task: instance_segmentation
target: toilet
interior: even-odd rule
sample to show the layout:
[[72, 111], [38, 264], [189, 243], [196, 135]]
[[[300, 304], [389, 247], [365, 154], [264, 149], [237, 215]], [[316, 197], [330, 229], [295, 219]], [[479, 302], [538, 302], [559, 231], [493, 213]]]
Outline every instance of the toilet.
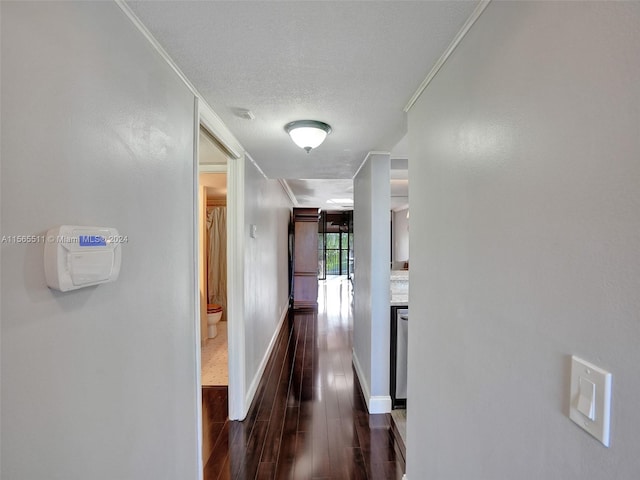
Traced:
[[215, 338], [217, 334], [217, 329], [216, 325], [221, 319], [223, 310], [221, 305], [217, 304], [207, 304], [207, 309], [208, 338]]

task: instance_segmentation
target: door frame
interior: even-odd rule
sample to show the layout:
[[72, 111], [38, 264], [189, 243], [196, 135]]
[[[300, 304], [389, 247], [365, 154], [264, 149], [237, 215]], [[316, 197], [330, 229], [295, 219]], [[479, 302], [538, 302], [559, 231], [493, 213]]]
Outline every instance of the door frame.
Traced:
[[[221, 146], [227, 157], [226, 173], [227, 173], [227, 290], [228, 365], [229, 380], [228, 397], [229, 420], [243, 420], [246, 389], [244, 306], [244, 173], [245, 153], [241, 146], [220, 119], [207, 104], [196, 98], [196, 138], [198, 138], [200, 127], [204, 128]], [[199, 303], [200, 278], [198, 274], [194, 298], [196, 302], [195, 311], [199, 313], [196, 322], [198, 329], [197, 355], [199, 367], [201, 362]], [[199, 173], [198, 156], [198, 146], [196, 143], [194, 162], [194, 181], [197, 186]], [[199, 208], [196, 189], [193, 205], [195, 219]], [[193, 251], [198, 252], [200, 238], [195, 234]], [[202, 421], [200, 412], [200, 426]]]

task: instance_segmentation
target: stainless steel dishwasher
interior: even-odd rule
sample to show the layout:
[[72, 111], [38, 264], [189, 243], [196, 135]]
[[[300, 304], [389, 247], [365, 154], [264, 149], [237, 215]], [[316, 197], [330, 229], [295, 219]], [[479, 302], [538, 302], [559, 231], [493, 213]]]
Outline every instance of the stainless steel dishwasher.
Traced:
[[392, 404], [393, 408], [402, 408], [406, 407], [407, 390], [407, 371], [408, 329], [409, 311], [407, 307], [392, 307], [391, 332], [391, 339], [392, 343], [391, 348], [391, 388]]

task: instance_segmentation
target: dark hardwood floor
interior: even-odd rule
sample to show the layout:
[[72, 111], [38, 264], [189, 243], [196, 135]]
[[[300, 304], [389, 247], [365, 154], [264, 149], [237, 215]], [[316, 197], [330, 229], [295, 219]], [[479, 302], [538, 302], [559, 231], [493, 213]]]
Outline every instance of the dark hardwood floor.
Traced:
[[204, 480], [231, 479], [235, 480], [272, 479], [308, 480], [317, 479], [360, 479], [401, 480], [405, 466], [403, 458], [391, 432], [389, 415], [369, 415], [352, 364], [352, 320], [349, 281], [335, 279], [320, 283], [319, 311], [290, 311], [267, 366], [248, 415], [243, 422], [223, 421], [227, 406], [220, 406], [219, 391], [203, 389], [203, 399], [210, 425], [204, 435], [212, 440], [213, 448], [204, 469]]

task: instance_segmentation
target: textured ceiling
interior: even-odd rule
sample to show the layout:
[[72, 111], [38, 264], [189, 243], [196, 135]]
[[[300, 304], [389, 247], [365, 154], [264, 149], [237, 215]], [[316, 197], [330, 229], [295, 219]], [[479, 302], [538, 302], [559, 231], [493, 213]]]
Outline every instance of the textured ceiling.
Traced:
[[[298, 179], [351, 179], [369, 151], [392, 151], [407, 133], [406, 117], [403, 108], [475, 8], [476, 1], [131, 1], [127, 3], [234, 134], [269, 178]], [[308, 154], [294, 145], [283, 130], [284, 124], [297, 119], [317, 119], [331, 124], [333, 131], [322, 146]], [[237, 116], [237, 109], [249, 109], [256, 115], [253, 121]]]
[[328, 210], [353, 209], [353, 181], [349, 179], [323, 180], [319, 179], [290, 179], [286, 182], [293, 193], [294, 191], [298, 206], [313, 206]]

